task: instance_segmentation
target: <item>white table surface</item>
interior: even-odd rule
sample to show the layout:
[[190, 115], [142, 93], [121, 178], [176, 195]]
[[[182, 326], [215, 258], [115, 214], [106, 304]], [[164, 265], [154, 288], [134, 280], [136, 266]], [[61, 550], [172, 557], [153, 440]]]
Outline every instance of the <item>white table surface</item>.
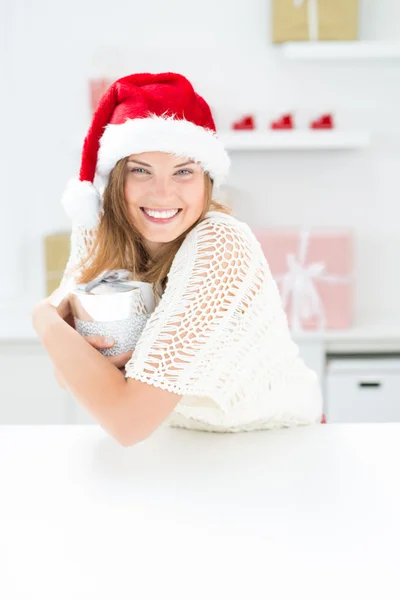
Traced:
[[399, 571], [400, 555], [400, 423], [324, 425], [281, 430], [218, 434], [162, 427], [141, 444], [123, 449], [98, 426], [0, 426], [0, 597], [9, 600], [160, 598], [283, 598], [398, 599], [400, 595]]

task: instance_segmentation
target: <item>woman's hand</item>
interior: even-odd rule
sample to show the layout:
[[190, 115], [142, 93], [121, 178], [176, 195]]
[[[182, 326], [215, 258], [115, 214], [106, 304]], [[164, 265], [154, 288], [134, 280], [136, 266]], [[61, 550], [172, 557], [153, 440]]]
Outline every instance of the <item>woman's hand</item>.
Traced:
[[[114, 344], [113, 340], [110, 341], [106, 338], [100, 335], [95, 335], [91, 336], [84, 336], [84, 339], [91, 345], [98, 350], [103, 349], [111, 348]], [[134, 351], [128, 351], [130, 352], [120, 354], [113, 356], [107, 356], [106, 358], [113, 364], [120, 369], [123, 368], [130, 359]]]
[[59, 288], [49, 296], [45, 298], [36, 304], [33, 309], [31, 315], [34, 328], [40, 337], [42, 332], [45, 331], [47, 325], [54, 321], [54, 319], [61, 318], [71, 324], [72, 315], [69, 297], [69, 294], [66, 294], [61, 301], [57, 301], [57, 305], [55, 305], [56, 294], [59, 292]]
[[[57, 299], [58, 306], [54, 306], [53, 301], [58, 297], [59, 289], [57, 289], [49, 296], [39, 302], [34, 308], [32, 313], [33, 323], [36, 330], [40, 336], [40, 328], [44, 327], [47, 321], [57, 315], [75, 329], [73, 316], [68, 293], [60, 302]], [[82, 337], [97, 350], [113, 347], [114, 341], [98, 335]], [[126, 353], [106, 357], [109, 361], [119, 369], [123, 368], [130, 359], [134, 351], [130, 351]]]

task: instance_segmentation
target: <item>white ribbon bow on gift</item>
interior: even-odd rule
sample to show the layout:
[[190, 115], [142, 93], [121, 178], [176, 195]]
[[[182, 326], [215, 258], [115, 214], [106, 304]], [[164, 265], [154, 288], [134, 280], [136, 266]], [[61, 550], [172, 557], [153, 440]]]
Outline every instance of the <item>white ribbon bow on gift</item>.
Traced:
[[98, 276], [87, 284], [82, 284], [78, 285], [78, 288], [81, 289], [87, 293], [91, 292], [91, 291], [102, 283], [126, 282], [130, 272], [127, 270], [119, 269], [121, 270], [109, 270], [105, 271]]
[[332, 275], [325, 272], [326, 267], [324, 262], [306, 264], [310, 235], [310, 231], [306, 230], [301, 230], [300, 237], [298, 256], [291, 254], [287, 255], [288, 270], [285, 274], [274, 277], [277, 282], [281, 281], [281, 296], [284, 307], [287, 312], [289, 300], [290, 296], [292, 300], [290, 315], [291, 313], [291, 328], [294, 330], [302, 330], [302, 320], [311, 318], [315, 315], [318, 319], [318, 327], [322, 330], [325, 326], [325, 313], [322, 301], [316, 285], [317, 281], [335, 284], [340, 283], [348, 283], [351, 277], [344, 277], [336, 275]]
[[86, 293], [90, 293], [99, 285], [103, 283], [120, 283], [122, 287], [124, 283], [128, 284], [140, 289], [147, 312], [152, 313], [155, 308], [156, 302], [151, 283], [138, 281], [133, 281], [127, 279], [130, 274], [129, 270], [120, 269], [118, 270], [109, 270], [105, 271], [88, 283], [82, 284], [76, 284], [73, 278], [70, 278], [52, 294], [50, 303], [54, 306], [58, 307], [64, 297], [69, 293], [75, 289], [83, 290]]
[[309, 37], [310, 41], [317, 41], [319, 38], [319, 19], [318, 0], [293, 0], [294, 6], [295, 8], [299, 8], [307, 1], [308, 21]]
[[130, 286], [133, 286], [140, 289], [145, 306], [148, 313], [152, 313], [155, 308], [155, 297], [151, 283], [138, 281], [128, 280], [131, 271], [120, 269], [118, 270], [111, 270], [105, 271], [87, 284], [81, 284], [84, 287], [78, 286], [79, 289], [83, 289], [86, 293], [90, 293], [94, 288], [103, 283], [120, 283], [122, 287], [125, 283]]

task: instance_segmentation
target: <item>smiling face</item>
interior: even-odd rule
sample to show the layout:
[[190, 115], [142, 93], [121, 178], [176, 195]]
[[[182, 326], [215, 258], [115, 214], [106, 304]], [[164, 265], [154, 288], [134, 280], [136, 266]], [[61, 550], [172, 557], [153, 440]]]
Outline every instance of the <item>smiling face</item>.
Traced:
[[157, 151], [130, 155], [125, 167], [124, 194], [129, 216], [137, 229], [144, 238], [147, 250], [151, 254], [159, 249], [163, 243], [173, 241], [192, 226], [201, 216], [205, 202], [205, 189], [204, 172], [200, 164], [183, 157]]

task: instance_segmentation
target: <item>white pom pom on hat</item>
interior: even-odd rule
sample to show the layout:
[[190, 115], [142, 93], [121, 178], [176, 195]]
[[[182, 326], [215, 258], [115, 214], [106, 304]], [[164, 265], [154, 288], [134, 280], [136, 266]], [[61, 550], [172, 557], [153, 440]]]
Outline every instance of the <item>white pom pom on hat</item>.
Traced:
[[101, 198], [100, 193], [93, 184], [87, 181], [81, 181], [75, 178], [69, 181], [62, 197], [61, 202], [67, 215], [71, 220], [73, 224], [78, 224], [88, 228], [95, 227], [98, 223], [101, 212]]
[[105, 186], [111, 172], [118, 160], [132, 154], [154, 151], [162, 151], [191, 159], [199, 163], [213, 180], [213, 197], [216, 197], [229, 172], [230, 159], [216, 132], [215, 124], [209, 107], [205, 100], [195, 92], [190, 82], [182, 75], [175, 73], [138, 73], [121, 78], [114, 82], [102, 97], [92, 119], [91, 125], [84, 141], [79, 178], [70, 180], [61, 200], [65, 211], [73, 223], [88, 227], [94, 227], [98, 224], [102, 211], [101, 201], [102, 195], [92, 183], [97, 173]]

